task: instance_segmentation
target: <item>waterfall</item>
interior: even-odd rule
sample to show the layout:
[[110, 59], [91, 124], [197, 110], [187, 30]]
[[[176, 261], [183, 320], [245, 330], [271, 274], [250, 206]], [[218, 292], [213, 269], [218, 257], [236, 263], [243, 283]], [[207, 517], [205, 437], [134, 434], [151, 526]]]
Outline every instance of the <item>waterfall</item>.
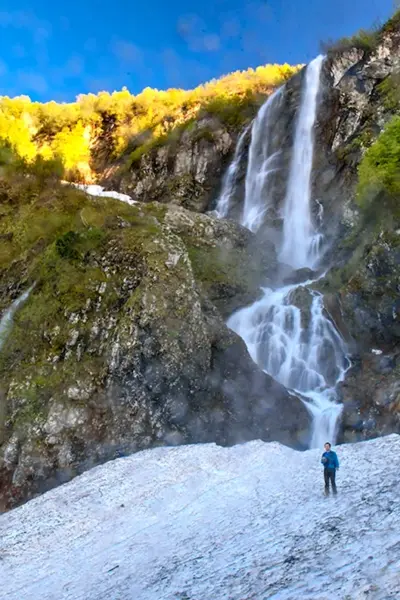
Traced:
[[[310, 443], [311, 447], [318, 447], [328, 440], [334, 441], [342, 406], [337, 403], [336, 385], [343, 379], [349, 364], [346, 354], [346, 345], [329, 318], [324, 314], [323, 297], [318, 293], [308, 289], [313, 281], [306, 281], [298, 285], [290, 285], [277, 289], [264, 289], [262, 298], [251, 305], [233, 314], [228, 321], [228, 326], [243, 338], [252, 358], [262, 369], [300, 397], [312, 416], [313, 422]], [[297, 269], [304, 267], [317, 267], [320, 258], [321, 240], [312, 223], [311, 210], [311, 178], [313, 155], [313, 132], [316, 115], [320, 76], [323, 60], [321, 56], [310, 63], [306, 70], [297, 121], [291, 160], [288, 187], [282, 210], [284, 222], [282, 240], [278, 255], [280, 262]], [[273, 190], [271, 186], [271, 173], [278, 168], [277, 161], [280, 152], [278, 142], [272, 133], [279, 106], [282, 89], [277, 92], [263, 105], [253, 125], [246, 180], [246, 191], [242, 224], [255, 231], [259, 228], [273, 199]], [[321, 209], [319, 217], [324, 218]]]
[[313, 131], [316, 114], [320, 75], [324, 57], [320, 56], [313, 61], [307, 67], [295, 135], [287, 193], [283, 208], [283, 242], [279, 257], [280, 261], [297, 269], [303, 267], [314, 268], [318, 262], [321, 237], [315, 230], [312, 221], [310, 201], [311, 189], [311, 178], [313, 158]]
[[222, 188], [216, 206], [216, 213], [219, 218], [226, 218], [229, 213], [232, 196], [236, 187], [239, 169], [242, 157], [246, 135], [249, 131], [249, 127], [246, 127], [239, 137], [235, 150], [233, 159], [226, 173], [222, 184]]
[[0, 321], [0, 350], [1, 350], [11, 330], [14, 316], [17, 310], [25, 303], [29, 296], [34, 286], [33, 284], [32, 286], [16, 299], [6, 311]]
[[271, 204], [271, 177], [279, 168], [278, 160], [280, 156], [280, 140], [273, 130], [276, 123], [276, 116], [279, 110], [284, 88], [280, 88], [268, 98], [259, 111], [257, 116], [253, 123], [251, 135], [251, 141], [246, 178], [244, 207], [241, 224], [253, 231], [257, 231], [264, 221], [267, 212]]
[[[228, 321], [228, 326], [243, 338], [253, 360], [267, 373], [286, 387], [296, 392], [302, 398], [313, 418], [313, 426], [310, 443], [311, 447], [321, 446], [324, 442], [335, 438], [337, 422], [342, 406], [336, 403], [336, 386], [343, 378], [348, 366], [345, 343], [329, 319], [324, 314], [322, 297], [315, 292], [304, 290], [310, 296], [309, 323], [302, 323], [302, 310], [293, 304], [293, 294], [300, 286], [292, 285], [277, 290], [265, 289], [263, 297], [252, 305], [233, 314]], [[306, 282], [302, 285], [308, 285], [313, 282]]]

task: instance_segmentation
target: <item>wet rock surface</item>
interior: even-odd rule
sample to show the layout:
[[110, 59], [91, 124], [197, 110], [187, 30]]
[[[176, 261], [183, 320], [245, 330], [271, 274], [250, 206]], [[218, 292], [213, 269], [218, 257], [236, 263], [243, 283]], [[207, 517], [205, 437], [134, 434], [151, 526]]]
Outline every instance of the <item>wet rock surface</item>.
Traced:
[[399, 409], [395, 391], [400, 381], [398, 367], [399, 337], [400, 333], [397, 310], [400, 279], [398, 252], [399, 236], [394, 232], [381, 232], [371, 242], [355, 252], [346, 266], [332, 270], [324, 281], [320, 282], [320, 289], [338, 289], [337, 293], [333, 295], [329, 293], [325, 295], [327, 308], [339, 330], [348, 343], [350, 355], [353, 366], [349, 371], [342, 386], [342, 398], [345, 405], [343, 416], [343, 439], [347, 441], [368, 438], [392, 432], [398, 432], [400, 428]]
[[[105, 221], [107, 241], [81, 259], [69, 250], [74, 259], [60, 258], [60, 272], [52, 275], [52, 286], [40, 281], [18, 314], [2, 357], [0, 476], [1, 508], [7, 508], [63, 482], [92, 466], [117, 456], [153, 446], [214, 441], [224, 446], [256, 438], [279, 441], [297, 447], [306, 447], [309, 435], [310, 418], [302, 403], [264, 373], [250, 359], [243, 341], [226, 327], [223, 316], [257, 297], [260, 282], [255, 275], [275, 268], [274, 247], [267, 246], [255, 256], [254, 235], [234, 223], [192, 213], [180, 207], [152, 205], [121, 208], [116, 204], [116, 217]], [[88, 284], [77, 293], [64, 278], [66, 268], [72, 277], [86, 278]], [[42, 308], [53, 316], [36, 319]], [[66, 285], [73, 297], [63, 296]]]
[[354, 365], [347, 375], [345, 381], [341, 386], [341, 395], [344, 406], [342, 422], [342, 431], [340, 439], [346, 442], [352, 442], [389, 434], [400, 430], [400, 370], [399, 366], [400, 348], [387, 354], [378, 354], [379, 350], [373, 349], [371, 353], [366, 354], [354, 361]]

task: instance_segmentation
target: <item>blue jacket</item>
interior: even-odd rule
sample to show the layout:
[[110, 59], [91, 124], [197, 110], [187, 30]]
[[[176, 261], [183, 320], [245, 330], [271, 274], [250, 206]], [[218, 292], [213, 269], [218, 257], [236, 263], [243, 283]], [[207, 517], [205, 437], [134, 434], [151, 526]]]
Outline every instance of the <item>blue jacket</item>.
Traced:
[[[334, 470], [339, 468], [339, 461], [337, 455], [334, 451], [330, 450], [331, 451], [325, 452], [323, 454], [321, 460], [321, 462], [325, 468]], [[327, 461], [323, 460], [327, 458]]]

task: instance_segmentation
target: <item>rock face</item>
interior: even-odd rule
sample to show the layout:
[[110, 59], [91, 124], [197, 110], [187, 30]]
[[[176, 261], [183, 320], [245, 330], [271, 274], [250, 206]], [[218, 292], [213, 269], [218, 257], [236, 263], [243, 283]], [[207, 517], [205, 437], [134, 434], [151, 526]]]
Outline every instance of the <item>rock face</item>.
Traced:
[[358, 360], [354, 360], [354, 365], [348, 374], [341, 390], [344, 407], [341, 440], [347, 442], [352, 442], [400, 431], [400, 383], [399, 350], [378, 354], [379, 350], [373, 348], [371, 353], [364, 353]]
[[133, 161], [127, 157], [124, 167], [115, 172], [111, 171], [105, 178], [106, 185], [111, 189], [117, 189], [132, 196], [136, 200], [144, 202], [156, 201], [177, 204], [194, 211], [204, 212], [212, 207], [212, 201], [216, 198], [224, 171], [234, 150], [237, 134], [222, 124], [217, 118], [208, 117], [195, 122], [181, 133], [163, 143], [157, 145]]
[[[388, 99], [387, 90], [400, 71], [400, 30], [398, 24], [382, 33], [378, 46], [370, 52], [354, 49], [330, 55], [325, 62], [322, 75], [324, 79], [316, 129], [316, 147], [313, 172], [313, 193], [323, 210], [321, 225], [328, 248], [326, 263], [332, 271], [315, 286], [325, 294], [325, 305], [337, 327], [348, 342], [353, 366], [348, 372], [341, 390], [344, 407], [341, 437], [344, 441], [360, 440], [400, 430], [400, 415], [397, 394], [399, 382], [397, 364], [400, 331], [398, 323], [399, 271], [399, 224], [393, 223], [379, 225], [379, 217], [362, 215], [354, 201], [355, 186], [357, 182], [357, 168], [365, 150], [376, 138], [395, 111], [394, 105]], [[315, 213], [320, 209], [316, 204]]]
[[[358, 240], [357, 247], [347, 265], [341, 268], [333, 269], [322, 285], [335, 290], [344, 322], [338, 323], [338, 327], [349, 341], [353, 354], [353, 366], [348, 373], [342, 387], [342, 397], [344, 404], [342, 440], [349, 441], [368, 438], [400, 430], [400, 411], [398, 391], [400, 381], [399, 377], [398, 360], [400, 345], [399, 309], [398, 292], [400, 288], [400, 256], [399, 251], [400, 237], [397, 232], [382, 232], [367, 243]], [[330, 311], [335, 317], [335, 309]]]
[[261, 274], [275, 268], [274, 248], [266, 245], [255, 261], [252, 247], [254, 235], [234, 223], [192, 213], [182, 208], [156, 204], [129, 206], [107, 199], [92, 199], [74, 191], [79, 197], [80, 229], [60, 236], [39, 258], [38, 281], [26, 303], [16, 314], [14, 326], [2, 352], [1, 369], [2, 412], [0, 450], [0, 496], [3, 509], [66, 480], [93, 465], [122, 454], [157, 445], [215, 441], [225, 445], [254, 438], [279, 441], [297, 447], [306, 447], [309, 434], [310, 417], [301, 402], [257, 368], [250, 358], [242, 340], [227, 328], [222, 317], [257, 297]]
[[370, 52], [354, 49], [328, 57], [324, 65], [323, 76], [325, 83], [320, 101], [321, 107], [316, 128], [316, 146], [323, 150], [315, 153], [313, 190], [315, 198], [321, 202], [324, 210], [325, 233], [332, 244], [336, 243], [352, 230], [359, 220], [358, 211], [354, 203], [354, 188], [357, 181], [357, 167], [365, 150], [376, 137], [393, 114], [393, 109], [387, 101], [382, 83], [400, 70], [400, 32], [398, 28], [383, 36], [376, 49]]
[[334, 320], [352, 348], [352, 364], [341, 390], [344, 407], [341, 439], [347, 441], [364, 439], [400, 430], [400, 415], [397, 389], [400, 381], [397, 365], [399, 349], [398, 301], [399, 291], [399, 230], [395, 220], [390, 223], [380, 223], [379, 215], [361, 216], [354, 202], [354, 190], [357, 179], [357, 167], [365, 149], [371, 144], [396, 110], [386, 92], [392, 88], [400, 70], [400, 31], [398, 24], [381, 35], [381, 41], [373, 52], [364, 52], [354, 49], [328, 61], [329, 72], [326, 77], [335, 92], [325, 94], [326, 118], [320, 122], [319, 143], [327, 142], [332, 151], [318, 154], [315, 184], [318, 194], [324, 198], [325, 220], [329, 214], [329, 223], [338, 223], [332, 231], [336, 238], [334, 267], [319, 287], [328, 294], [330, 304], [339, 319]]
[[[359, 211], [354, 202], [354, 190], [357, 179], [357, 167], [365, 150], [378, 135], [388, 120], [393, 116], [394, 108], [388, 100], [386, 83], [400, 71], [400, 30], [397, 26], [381, 36], [380, 42], [374, 50], [368, 51], [353, 49], [329, 53], [323, 65], [321, 77], [322, 81], [318, 103], [317, 120], [314, 133], [315, 139], [314, 161], [312, 175], [312, 188], [314, 220], [324, 234], [328, 251], [334, 245], [340, 256], [335, 256], [336, 261], [340, 258], [345, 260], [345, 251], [340, 244], [359, 222]], [[269, 136], [278, 142], [275, 146], [279, 152], [274, 161], [274, 169], [268, 177], [270, 218], [267, 225], [279, 231], [281, 207], [285, 197], [296, 123], [305, 73], [303, 69], [286, 83], [274, 110], [273, 122], [269, 124]], [[232, 200], [232, 211], [229, 216], [236, 217], [238, 213], [235, 196]], [[243, 185], [238, 185], [237, 194], [243, 199]], [[332, 264], [331, 255], [327, 252], [326, 262], [328, 267]], [[243, 182], [245, 176], [241, 171], [238, 183]], [[248, 159], [244, 152], [243, 163]]]
[[234, 311], [254, 301], [260, 294], [260, 285], [268, 285], [275, 277], [277, 266], [275, 247], [271, 242], [263, 240], [262, 243], [247, 229], [231, 221], [222, 220], [206, 215], [193, 213], [171, 204], [166, 211], [164, 222], [172, 231], [181, 237], [188, 246], [189, 256], [197, 279], [201, 282], [202, 290], [217, 307], [224, 318], [228, 318]]
[[[365, 150], [376, 138], [396, 110], [388, 97], [388, 90], [400, 71], [400, 29], [397, 20], [395, 25], [385, 28], [377, 45], [372, 50], [348, 49], [329, 53], [323, 65], [321, 91], [318, 103], [312, 183], [314, 221], [323, 233], [326, 246], [325, 266], [331, 268], [329, 275], [314, 286], [324, 293], [326, 310], [348, 343], [354, 364], [343, 385], [342, 394], [345, 405], [342, 427], [342, 438], [347, 440], [362, 439], [393, 431], [399, 431], [398, 407], [395, 393], [396, 379], [395, 358], [399, 349], [398, 300], [400, 285], [398, 278], [399, 254], [398, 250], [399, 224], [392, 223], [389, 229], [375, 230], [376, 222], [366, 224], [354, 200], [358, 165]], [[279, 244], [281, 206], [285, 198], [294, 132], [304, 75], [304, 70], [292, 78], [283, 89], [270, 131], [271, 136], [279, 140], [279, 169], [269, 175], [270, 197], [270, 218], [267, 226], [276, 233], [275, 238]], [[382, 363], [392, 365], [391, 372], [382, 373], [371, 358], [372, 349], [382, 349]], [[296, 292], [304, 323], [307, 319], [307, 292], [300, 288]], [[283, 278], [283, 282], [292, 283], [313, 278], [313, 274], [300, 273]], [[232, 217], [237, 214], [236, 204], [233, 198]]]

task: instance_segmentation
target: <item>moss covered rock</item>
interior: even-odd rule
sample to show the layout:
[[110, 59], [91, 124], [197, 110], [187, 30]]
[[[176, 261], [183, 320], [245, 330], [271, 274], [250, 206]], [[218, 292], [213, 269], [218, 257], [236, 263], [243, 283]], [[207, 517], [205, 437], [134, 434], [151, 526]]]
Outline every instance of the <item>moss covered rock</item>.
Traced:
[[176, 206], [170, 205], [165, 212], [164, 223], [175, 233], [180, 236], [186, 246], [196, 279], [199, 283], [204, 294], [208, 296], [218, 308], [223, 317], [227, 318], [237, 309], [253, 302], [260, 294], [260, 288], [270, 283], [275, 274], [277, 266], [276, 253], [273, 243], [265, 240], [259, 240], [247, 229], [232, 221], [217, 219], [208, 215], [193, 213]]
[[[253, 438], [274, 439], [299, 447], [307, 442], [309, 417], [301, 402], [289, 394], [253, 364], [242, 341], [224, 325], [223, 316], [257, 296], [259, 283], [253, 261], [253, 235], [239, 226], [178, 208], [154, 204], [129, 206], [111, 199], [93, 198], [67, 187], [41, 190], [28, 181], [3, 185], [4, 202], [0, 228], [13, 236], [0, 239], [11, 250], [0, 274], [1, 303], [5, 309], [20, 292], [35, 283], [27, 301], [15, 314], [13, 327], [0, 353], [0, 498], [5, 508], [68, 479], [90, 466], [122, 454], [155, 445], [215, 441], [224, 445]], [[276, 265], [272, 248], [259, 258], [267, 271]]]

